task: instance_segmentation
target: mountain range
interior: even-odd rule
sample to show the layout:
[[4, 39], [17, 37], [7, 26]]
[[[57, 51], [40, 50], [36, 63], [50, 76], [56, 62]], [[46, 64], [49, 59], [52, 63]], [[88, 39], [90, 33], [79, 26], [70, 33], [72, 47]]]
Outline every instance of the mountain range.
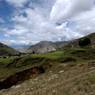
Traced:
[[[61, 50], [65, 48], [75, 47], [79, 47], [78, 43], [79, 45], [78, 41], [79, 42], [80, 39], [74, 39], [76, 40], [66, 41], [55, 42], [47, 41], [42, 41], [38, 43], [35, 45], [30, 46], [26, 51], [28, 53], [45, 53], [58, 50]], [[91, 33], [93, 34], [90, 34], [86, 36], [84, 36], [91, 39], [92, 46], [93, 45], [95, 45], [95, 33]], [[84, 38], [84, 37], [83, 37], [83, 38]]]
[[[23, 47], [16, 49], [16, 50], [8, 46], [3, 44], [4, 43], [0, 43], [0, 56], [3, 55], [15, 55], [19, 53], [19, 52], [26, 53], [41, 54], [54, 51], [59, 50], [63, 50], [65, 48], [75, 47], [79, 47], [78, 43], [79, 41], [79, 39], [74, 39], [76, 40], [66, 41], [55, 42], [49, 41], [42, 41], [34, 45], [23, 46]], [[93, 46], [95, 43], [95, 33], [91, 33], [93, 34], [90, 34], [84, 37], [87, 37], [91, 39], [91, 42]]]

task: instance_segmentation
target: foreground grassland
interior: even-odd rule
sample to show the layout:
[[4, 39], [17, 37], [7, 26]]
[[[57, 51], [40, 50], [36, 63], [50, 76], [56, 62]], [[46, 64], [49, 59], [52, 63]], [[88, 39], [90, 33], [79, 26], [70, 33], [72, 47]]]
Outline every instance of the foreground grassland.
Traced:
[[88, 49], [82, 48], [70, 48], [72, 49], [67, 49], [62, 51], [58, 51], [45, 54], [35, 54], [23, 56], [17, 57], [11, 57], [13, 56], [4, 58], [1, 57], [0, 60], [0, 79], [8, 77], [10, 75], [23, 70], [30, 68], [34, 66], [46, 64], [51, 63], [55, 63], [51, 65], [54, 65], [56, 63], [70, 63], [79, 64], [85, 62], [83, 61], [87, 61], [94, 60], [95, 58], [95, 49], [91, 49], [87, 48]]
[[45, 54], [36, 54], [26, 55], [18, 57], [12, 57], [4, 58], [0, 58], [0, 79], [1, 81], [5, 79], [9, 76], [21, 71], [31, 68], [35, 66], [46, 66], [51, 65], [51, 67], [47, 69], [45, 73], [36, 77], [33, 77], [28, 80], [27, 80], [21, 84], [19, 84], [6, 91], [7, 90], [2, 90], [0, 93], [0, 95], [95, 95], [95, 49], [93, 48], [72, 48], [70, 49], [66, 49], [62, 51], [58, 51]]

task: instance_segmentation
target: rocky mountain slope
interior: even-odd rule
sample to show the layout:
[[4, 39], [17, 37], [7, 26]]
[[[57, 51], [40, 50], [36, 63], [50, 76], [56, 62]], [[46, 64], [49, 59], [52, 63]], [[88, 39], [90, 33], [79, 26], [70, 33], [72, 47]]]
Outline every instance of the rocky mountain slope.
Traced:
[[20, 53], [19, 52], [12, 48], [8, 46], [3, 44], [4, 43], [0, 43], [0, 56], [12, 55], [16, 55]]
[[31, 53], [48, 53], [49, 52], [59, 50], [57, 49], [61, 48], [66, 44], [68, 43], [66, 42], [56, 42], [46, 41], [42, 41], [37, 44], [30, 47], [26, 50], [26, 52]]

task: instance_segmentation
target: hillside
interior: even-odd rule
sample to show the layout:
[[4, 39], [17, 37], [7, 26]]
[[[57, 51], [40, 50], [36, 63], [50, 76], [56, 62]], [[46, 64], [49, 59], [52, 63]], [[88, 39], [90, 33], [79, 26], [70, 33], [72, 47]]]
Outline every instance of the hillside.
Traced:
[[20, 53], [19, 52], [12, 48], [8, 46], [3, 44], [4, 43], [0, 43], [0, 56], [12, 55], [16, 55]]
[[[46, 41], [42, 41], [40, 42], [35, 45], [30, 46], [26, 51], [26, 53], [47, 53], [52, 51], [61, 50], [65, 48], [78, 47], [79, 47], [78, 43], [80, 39], [74, 39], [76, 40], [68, 41], [64, 41], [56, 42]], [[92, 34], [85, 36], [91, 39], [91, 42], [93, 46], [95, 46], [95, 37], [95, 33], [92, 33]], [[93, 44], [94, 44], [94, 45], [93, 45]]]
[[87, 36], [90, 37], [91, 41], [91, 45], [88, 47], [79, 47], [79, 45], [73, 46], [71, 45], [78, 43], [79, 39], [74, 42], [68, 47], [69, 44], [63, 47], [67, 47], [67, 48], [52, 52], [41, 54], [30, 54], [23, 56], [11, 59], [12, 58], [9, 59], [10, 61], [6, 63], [4, 63], [6, 59], [2, 59], [2, 65], [0, 62], [0, 95], [95, 95], [95, 47], [94, 49], [95, 43], [94, 44], [95, 38], [94, 40], [95, 35], [93, 34]]
[[46, 41], [42, 41], [40, 42], [35, 45], [33, 45], [26, 50], [26, 52], [31, 53], [39, 53], [37, 54], [44, 53], [48, 53], [49, 52], [58, 50], [59, 48], [63, 48], [65, 44], [69, 43], [67, 42], [63, 42], [65, 41], [60, 42], [56, 42]]
[[[2, 82], [0, 82], [0, 89], [3, 88], [3, 90], [0, 91], [0, 95], [95, 95], [95, 54], [95, 49], [86, 49], [78, 48], [74, 48], [72, 49], [71, 49], [63, 51], [59, 51], [46, 54], [37, 54], [24, 57], [16, 61], [13, 61], [17, 63], [7, 65], [7, 67], [6, 68], [11, 68], [7, 71], [9, 72], [13, 71], [12, 72], [13, 75], [7, 78]], [[41, 71], [44, 69], [44, 72], [41, 72], [39, 74], [39, 70]], [[5, 75], [2, 75], [3, 78], [7, 76], [3, 73]], [[8, 85], [12, 88], [8, 89]], [[7, 88], [7, 89], [4, 90], [4, 88]], [[40, 68], [44, 68], [42, 69], [38, 69]], [[4, 71], [4, 67], [3, 70]], [[14, 71], [13, 69], [14, 67]], [[5, 72], [6, 70], [5, 68]], [[16, 72], [18, 73], [15, 73]], [[14, 73], [16, 74], [13, 74]]]
[[[69, 41], [67, 45], [64, 46], [64, 48], [79, 47], [79, 40], [81, 39], [76, 39], [72, 41]], [[94, 47], [95, 47], [95, 33], [91, 33], [93, 34], [90, 34], [86, 36], [85, 37], [89, 38], [91, 41], [91, 46]], [[82, 38], [84, 38], [83, 36]]]

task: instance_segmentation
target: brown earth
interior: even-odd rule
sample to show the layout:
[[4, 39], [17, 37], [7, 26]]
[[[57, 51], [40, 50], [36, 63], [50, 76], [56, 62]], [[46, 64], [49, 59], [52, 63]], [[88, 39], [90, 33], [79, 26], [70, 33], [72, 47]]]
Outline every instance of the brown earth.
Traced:
[[14, 86], [9, 89], [5, 90], [1, 90], [0, 93], [0, 95], [95, 95], [95, 61], [88, 61], [90, 62], [86, 62], [79, 64], [73, 65], [73, 63], [69, 64], [61, 64], [63, 63], [57, 64], [54, 66], [47, 72], [41, 75], [26, 81], [24, 83], [20, 84]]

